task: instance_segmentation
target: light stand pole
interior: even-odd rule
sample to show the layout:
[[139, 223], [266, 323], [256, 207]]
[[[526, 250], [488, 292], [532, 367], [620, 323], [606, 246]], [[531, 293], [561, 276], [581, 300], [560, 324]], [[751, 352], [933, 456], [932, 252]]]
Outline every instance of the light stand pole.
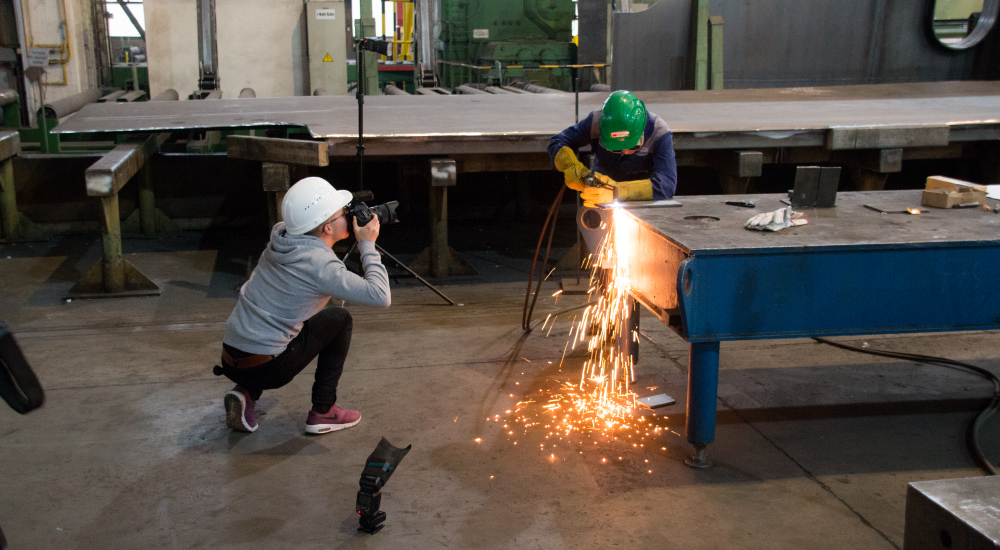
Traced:
[[[363, 128], [364, 84], [366, 84], [364, 62], [362, 51], [370, 51], [384, 55], [388, 52], [389, 42], [370, 39], [355, 40], [357, 74], [358, 78], [357, 92], [358, 114], [358, 136], [357, 151], [359, 178], [358, 186], [360, 191], [364, 190], [363, 166], [364, 160], [364, 151]], [[376, 243], [375, 245], [377, 250], [392, 260], [400, 267], [417, 279], [427, 287], [452, 305], [460, 305], [446, 295]], [[344, 257], [344, 260], [353, 252], [357, 245], [357, 239], [354, 244], [350, 247]]]

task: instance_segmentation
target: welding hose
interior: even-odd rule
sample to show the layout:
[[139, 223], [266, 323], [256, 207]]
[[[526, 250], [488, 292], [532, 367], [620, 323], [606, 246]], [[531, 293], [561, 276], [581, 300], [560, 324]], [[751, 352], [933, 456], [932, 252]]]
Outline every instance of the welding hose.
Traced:
[[989, 404], [980, 412], [969, 426], [967, 436], [968, 442], [973, 458], [986, 475], [997, 475], [996, 467], [990, 462], [981, 449], [978, 435], [981, 427], [988, 419], [1000, 409], [1000, 378], [989, 370], [973, 365], [939, 357], [916, 354], [867, 349], [840, 343], [821, 338], [813, 338], [815, 341], [850, 351], [929, 364], [970, 371], [993, 383], [993, 392]]
[[[541, 285], [545, 278], [544, 269], [548, 261], [556, 225], [557, 212], [561, 204], [566, 187], [562, 185], [551, 207], [541, 230], [532, 262], [528, 280], [524, 306], [522, 313], [522, 330], [529, 331], [531, 318]], [[531, 289], [538, 258], [547, 228], [549, 233], [545, 255], [533, 298]], [[551, 229], [549, 226], [551, 220]]]

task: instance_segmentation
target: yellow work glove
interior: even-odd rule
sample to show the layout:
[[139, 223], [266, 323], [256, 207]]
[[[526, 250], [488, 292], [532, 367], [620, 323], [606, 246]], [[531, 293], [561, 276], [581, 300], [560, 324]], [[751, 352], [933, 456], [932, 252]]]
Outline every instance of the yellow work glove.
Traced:
[[639, 201], [652, 200], [653, 196], [652, 187], [652, 183], [649, 179], [618, 182], [603, 174], [594, 172], [593, 177], [604, 185], [616, 189], [615, 198], [620, 201]]
[[597, 204], [606, 204], [614, 202], [615, 198], [613, 189], [601, 187], [588, 186], [583, 189], [580, 195], [581, 199], [586, 207], [593, 207]]
[[556, 168], [564, 173], [565, 182], [566, 186], [575, 191], [583, 191], [584, 187], [582, 180], [591, 175], [591, 171], [584, 165], [579, 160], [571, 148], [564, 146], [557, 153], [554, 158], [554, 163]]

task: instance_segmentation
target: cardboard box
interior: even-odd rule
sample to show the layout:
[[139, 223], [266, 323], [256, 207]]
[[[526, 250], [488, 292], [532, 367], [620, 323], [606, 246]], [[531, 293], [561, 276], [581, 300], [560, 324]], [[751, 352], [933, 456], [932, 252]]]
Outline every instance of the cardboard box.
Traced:
[[927, 178], [925, 189], [922, 195], [921, 204], [925, 206], [941, 208], [952, 208], [958, 205], [976, 203], [981, 204], [985, 203], [987, 191], [986, 187], [961, 180], [939, 176], [932, 176]]

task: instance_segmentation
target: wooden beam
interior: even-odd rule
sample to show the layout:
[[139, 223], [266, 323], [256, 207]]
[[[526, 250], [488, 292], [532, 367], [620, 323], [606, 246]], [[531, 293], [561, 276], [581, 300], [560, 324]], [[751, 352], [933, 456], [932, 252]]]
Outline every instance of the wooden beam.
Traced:
[[950, 130], [948, 126], [917, 126], [913, 127], [849, 127], [831, 128], [828, 133], [827, 147], [834, 150], [853, 149], [879, 149], [904, 148], [926, 146], [945, 146], [949, 145]]
[[262, 165], [262, 184], [264, 192], [274, 192], [285, 191], [289, 190], [291, 177], [289, 165], [280, 163], [264, 162]]
[[170, 136], [167, 132], [155, 135], [151, 135], [139, 141], [123, 144], [118, 146], [86, 170], [85, 175], [86, 186], [88, 195], [105, 197], [117, 194], [144, 165], [147, 160], [156, 152], [161, 144]]
[[265, 162], [278, 162], [288, 164], [308, 166], [328, 166], [329, 162], [328, 145], [326, 141], [314, 141], [232, 135], [226, 138], [227, 146], [227, 155], [232, 158]]

